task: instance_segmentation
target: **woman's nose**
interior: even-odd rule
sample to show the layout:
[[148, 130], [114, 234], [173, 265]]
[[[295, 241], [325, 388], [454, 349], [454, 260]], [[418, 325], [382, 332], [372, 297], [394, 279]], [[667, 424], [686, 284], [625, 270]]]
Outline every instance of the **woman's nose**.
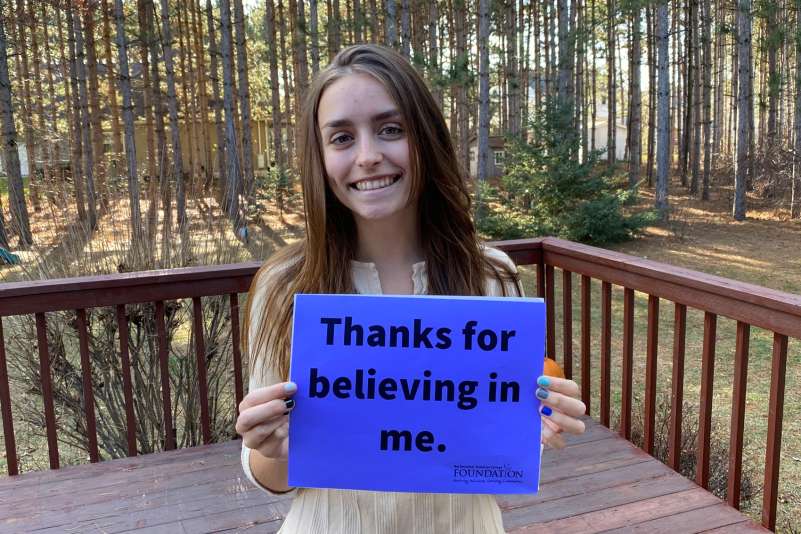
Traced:
[[357, 163], [359, 166], [368, 167], [373, 166], [382, 161], [383, 155], [376, 142], [372, 139], [367, 137], [363, 137], [359, 144], [357, 159]]

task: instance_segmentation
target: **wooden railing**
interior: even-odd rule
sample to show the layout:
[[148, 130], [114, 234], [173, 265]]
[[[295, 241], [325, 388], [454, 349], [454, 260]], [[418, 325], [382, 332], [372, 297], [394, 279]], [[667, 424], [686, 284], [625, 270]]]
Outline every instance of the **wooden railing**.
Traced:
[[[635, 291], [648, 294], [643, 437], [643, 450], [654, 452], [659, 312], [661, 298], [674, 303], [673, 346], [668, 465], [679, 470], [682, 421], [685, 345], [688, 308], [704, 311], [696, 482], [705, 489], [709, 487], [713, 385], [717, 320], [719, 315], [737, 321], [730, 436], [730, 447], [727, 503], [739, 509], [742, 470], [743, 438], [750, 328], [757, 327], [773, 331], [773, 344], [762, 514], [762, 525], [774, 529], [776, 521], [784, 391], [789, 337], [801, 339], [801, 297], [559, 239], [547, 238], [493, 243], [508, 253], [517, 264], [535, 266], [537, 295], [546, 298], [547, 354], [556, 357], [556, 269], [561, 270], [562, 340], [562, 364], [567, 376], [573, 378], [574, 364], [579, 363], [581, 395], [589, 413], [595, 401], [591, 389], [592, 350], [591, 289], [593, 279], [601, 283], [599, 418], [602, 424], [611, 426], [612, 286], [623, 288], [623, 316], [619, 430], [622, 436], [631, 440], [632, 417]], [[86, 340], [86, 308], [115, 306], [125, 395], [128, 455], [136, 455], [135, 422], [127, 340], [126, 304], [155, 302], [161, 372], [164, 428], [171, 429], [170, 388], [167, 365], [167, 340], [164, 327], [164, 301], [192, 298], [201, 421], [204, 444], [210, 440], [204, 355], [201, 300], [202, 296], [229, 295], [236, 405], [243, 396], [241, 356], [238, 349], [239, 293], [246, 292], [259, 263], [244, 264], [0, 285], [0, 316], [35, 314], [50, 465], [54, 469], [60, 466], [51, 385], [45, 311], [76, 310], [91, 461], [98, 461], [91, 376], [91, 358]], [[12, 476], [18, 473], [2, 325], [0, 318], [0, 395], [8, 470]], [[573, 331], [573, 273], [580, 278], [580, 362], [574, 362]], [[176, 447], [172, 433], [165, 430], [165, 449]]]

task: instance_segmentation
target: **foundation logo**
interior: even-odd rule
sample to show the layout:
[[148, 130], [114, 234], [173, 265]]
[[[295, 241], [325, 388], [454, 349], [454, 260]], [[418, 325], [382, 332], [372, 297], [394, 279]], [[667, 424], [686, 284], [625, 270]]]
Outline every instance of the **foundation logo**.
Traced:
[[453, 466], [453, 481], [465, 483], [485, 482], [506, 483], [523, 483], [524, 470], [514, 468], [508, 464], [500, 465], [465, 465], [457, 464]]

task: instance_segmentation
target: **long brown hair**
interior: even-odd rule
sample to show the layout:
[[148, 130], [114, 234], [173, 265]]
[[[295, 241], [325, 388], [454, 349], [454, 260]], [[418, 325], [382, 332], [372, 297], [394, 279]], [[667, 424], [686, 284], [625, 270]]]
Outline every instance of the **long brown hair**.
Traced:
[[[471, 214], [471, 199], [444, 118], [424, 81], [406, 59], [391, 49], [379, 45], [363, 44], [342, 49], [326, 68], [319, 72], [308, 90], [299, 124], [300, 175], [303, 192], [306, 233], [302, 241], [284, 248], [272, 256], [258, 272], [251, 287], [251, 296], [263, 275], [269, 281], [258, 324], [250, 326], [253, 298], [248, 299], [243, 326], [243, 348], [249, 355], [251, 373], [264, 350], [270, 357], [268, 363], [284, 381], [288, 377], [294, 294], [299, 293], [354, 293], [351, 265], [356, 249], [356, 227], [351, 211], [339, 202], [329, 187], [323, 160], [321, 137], [317, 114], [321, 95], [336, 80], [352, 74], [368, 74], [381, 83], [398, 107], [404, 119], [410, 149], [412, 186], [411, 199], [417, 199], [421, 245], [427, 269], [429, 295], [484, 295], [486, 276], [494, 276], [505, 290], [505, 282], [516, 281], [516, 275], [503, 265], [493, 263], [481, 252]], [[255, 345], [248, 351], [249, 326], [256, 327]]]

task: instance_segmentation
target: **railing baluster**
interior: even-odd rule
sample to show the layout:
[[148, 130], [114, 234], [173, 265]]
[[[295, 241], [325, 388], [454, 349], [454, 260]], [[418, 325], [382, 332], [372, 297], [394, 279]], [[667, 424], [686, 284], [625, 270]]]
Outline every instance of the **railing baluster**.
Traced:
[[714, 367], [717, 315], [706, 311], [704, 321], [704, 331], [702, 361], [698, 444], [696, 470], [696, 484], [708, 490], [710, 471], [710, 453], [711, 421], [713, 393]]
[[201, 302], [199, 297], [193, 297], [193, 313], [196, 349], [196, 357], [198, 372], [198, 381], [200, 397], [201, 421], [201, 426], [204, 444], [211, 443], [211, 437], [208, 404], [208, 392], [206, 366], [206, 358], [203, 329], [203, 320]]
[[787, 360], [788, 336], [774, 333], [771, 374], [771, 382], [768, 421], [768, 429], [766, 455], [762, 515], [762, 525], [771, 530], [775, 530], [776, 518], [781, 447], [783, 413]]
[[648, 307], [647, 346], [646, 367], [645, 400], [644, 451], [653, 455], [655, 436], [655, 416], [658, 343], [659, 305], [659, 298], [649, 294]]
[[11, 405], [9, 379], [7, 369], [2, 320], [0, 316], [0, 406], [2, 409], [2, 414], [4, 438], [6, 452], [7, 470], [9, 475], [18, 475], [18, 466]]
[[582, 275], [581, 280], [581, 356], [582, 360], [581, 367], [581, 392], [582, 400], [586, 407], [586, 414], [590, 416], [591, 400], [591, 357], [590, 353], [591, 347], [591, 281], [590, 277]]
[[126, 432], [127, 438], [128, 456], [137, 456], [136, 430], [136, 422], [134, 408], [133, 389], [131, 373], [131, 366], [129, 352], [129, 342], [128, 323], [125, 306], [121, 304], [116, 306], [116, 316], [120, 345], [120, 351], [124, 394], [126, 417]]
[[230, 305], [231, 328], [232, 342], [232, 348], [234, 371], [235, 394], [236, 403], [235, 408], [237, 418], [239, 414], [239, 405], [244, 395], [243, 387], [242, 366], [240, 346], [239, 317], [238, 293], [232, 293], [229, 295]]
[[681, 458], [681, 447], [684, 369], [686, 333], [686, 306], [676, 302], [674, 312], [674, 333], [672, 379], [671, 402], [671, 420], [669, 434], [669, 448], [668, 463], [675, 471], [679, 471]]
[[564, 372], [567, 379], [572, 379], [573, 369], [572, 352], [573, 354], [572, 339], [572, 272], [563, 269], [563, 284], [562, 288], [563, 310], [563, 362]]
[[165, 450], [170, 450], [175, 449], [175, 437], [173, 433], [169, 368], [169, 357], [167, 336], [166, 332], [164, 302], [158, 300], [155, 305], [157, 334], [161, 381], [163, 418], [165, 438]]
[[538, 298], [545, 298], [545, 268], [544, 263], [539, 263], [536, 267], [536, 289]]
[[728, 504], [736, 509], [740, 509], [740, 500], [743, 436], [749, 350], [750, 324], [738, 321], [737, 326], [733, 390], [732, 397], [731, 428], [730, 442], [727, 498]]
[[634, 318], [634, 290], [629, 288], [624, 288], [624, 313], [623, 336], [621, 410], [619, 433], [627, 439], [631, 438], [632, 387], [633, 363], [633, 340]]
[[48, 445], [49, 460], [51, 469], [59, 469], [59, 456], [53, 400], [49, 355], [49, 351], [47, 342], [46, 321], [44, 313], [40, 312], [35, 314], [38, 349], [40, 361], [40, 376], [45, 413], [46, 426]]
[[99, 457], [95, 415], [95, 405], [92, 380], [91, 359], [89, 352], [86, 313], [85, 309], [76, 309], [77, 321], [77, 326], [79, 337], [79, 349], [81, 361], [82, 379], [87, 427], [87, 436], [89, 448], [90, 462], [95, 463], [99, 461]]
[[546, 303], [546, 356], [556, 360], [555, 341], [555, 328], [554, 277], [554, 267], [551, 265], [546, 265], [546, 295], [545, 299]]
[[601, 350], [601, 423], [610, 428], [611, 365], [611, 283], [604, 281], [602, 284], [602, 327]]

